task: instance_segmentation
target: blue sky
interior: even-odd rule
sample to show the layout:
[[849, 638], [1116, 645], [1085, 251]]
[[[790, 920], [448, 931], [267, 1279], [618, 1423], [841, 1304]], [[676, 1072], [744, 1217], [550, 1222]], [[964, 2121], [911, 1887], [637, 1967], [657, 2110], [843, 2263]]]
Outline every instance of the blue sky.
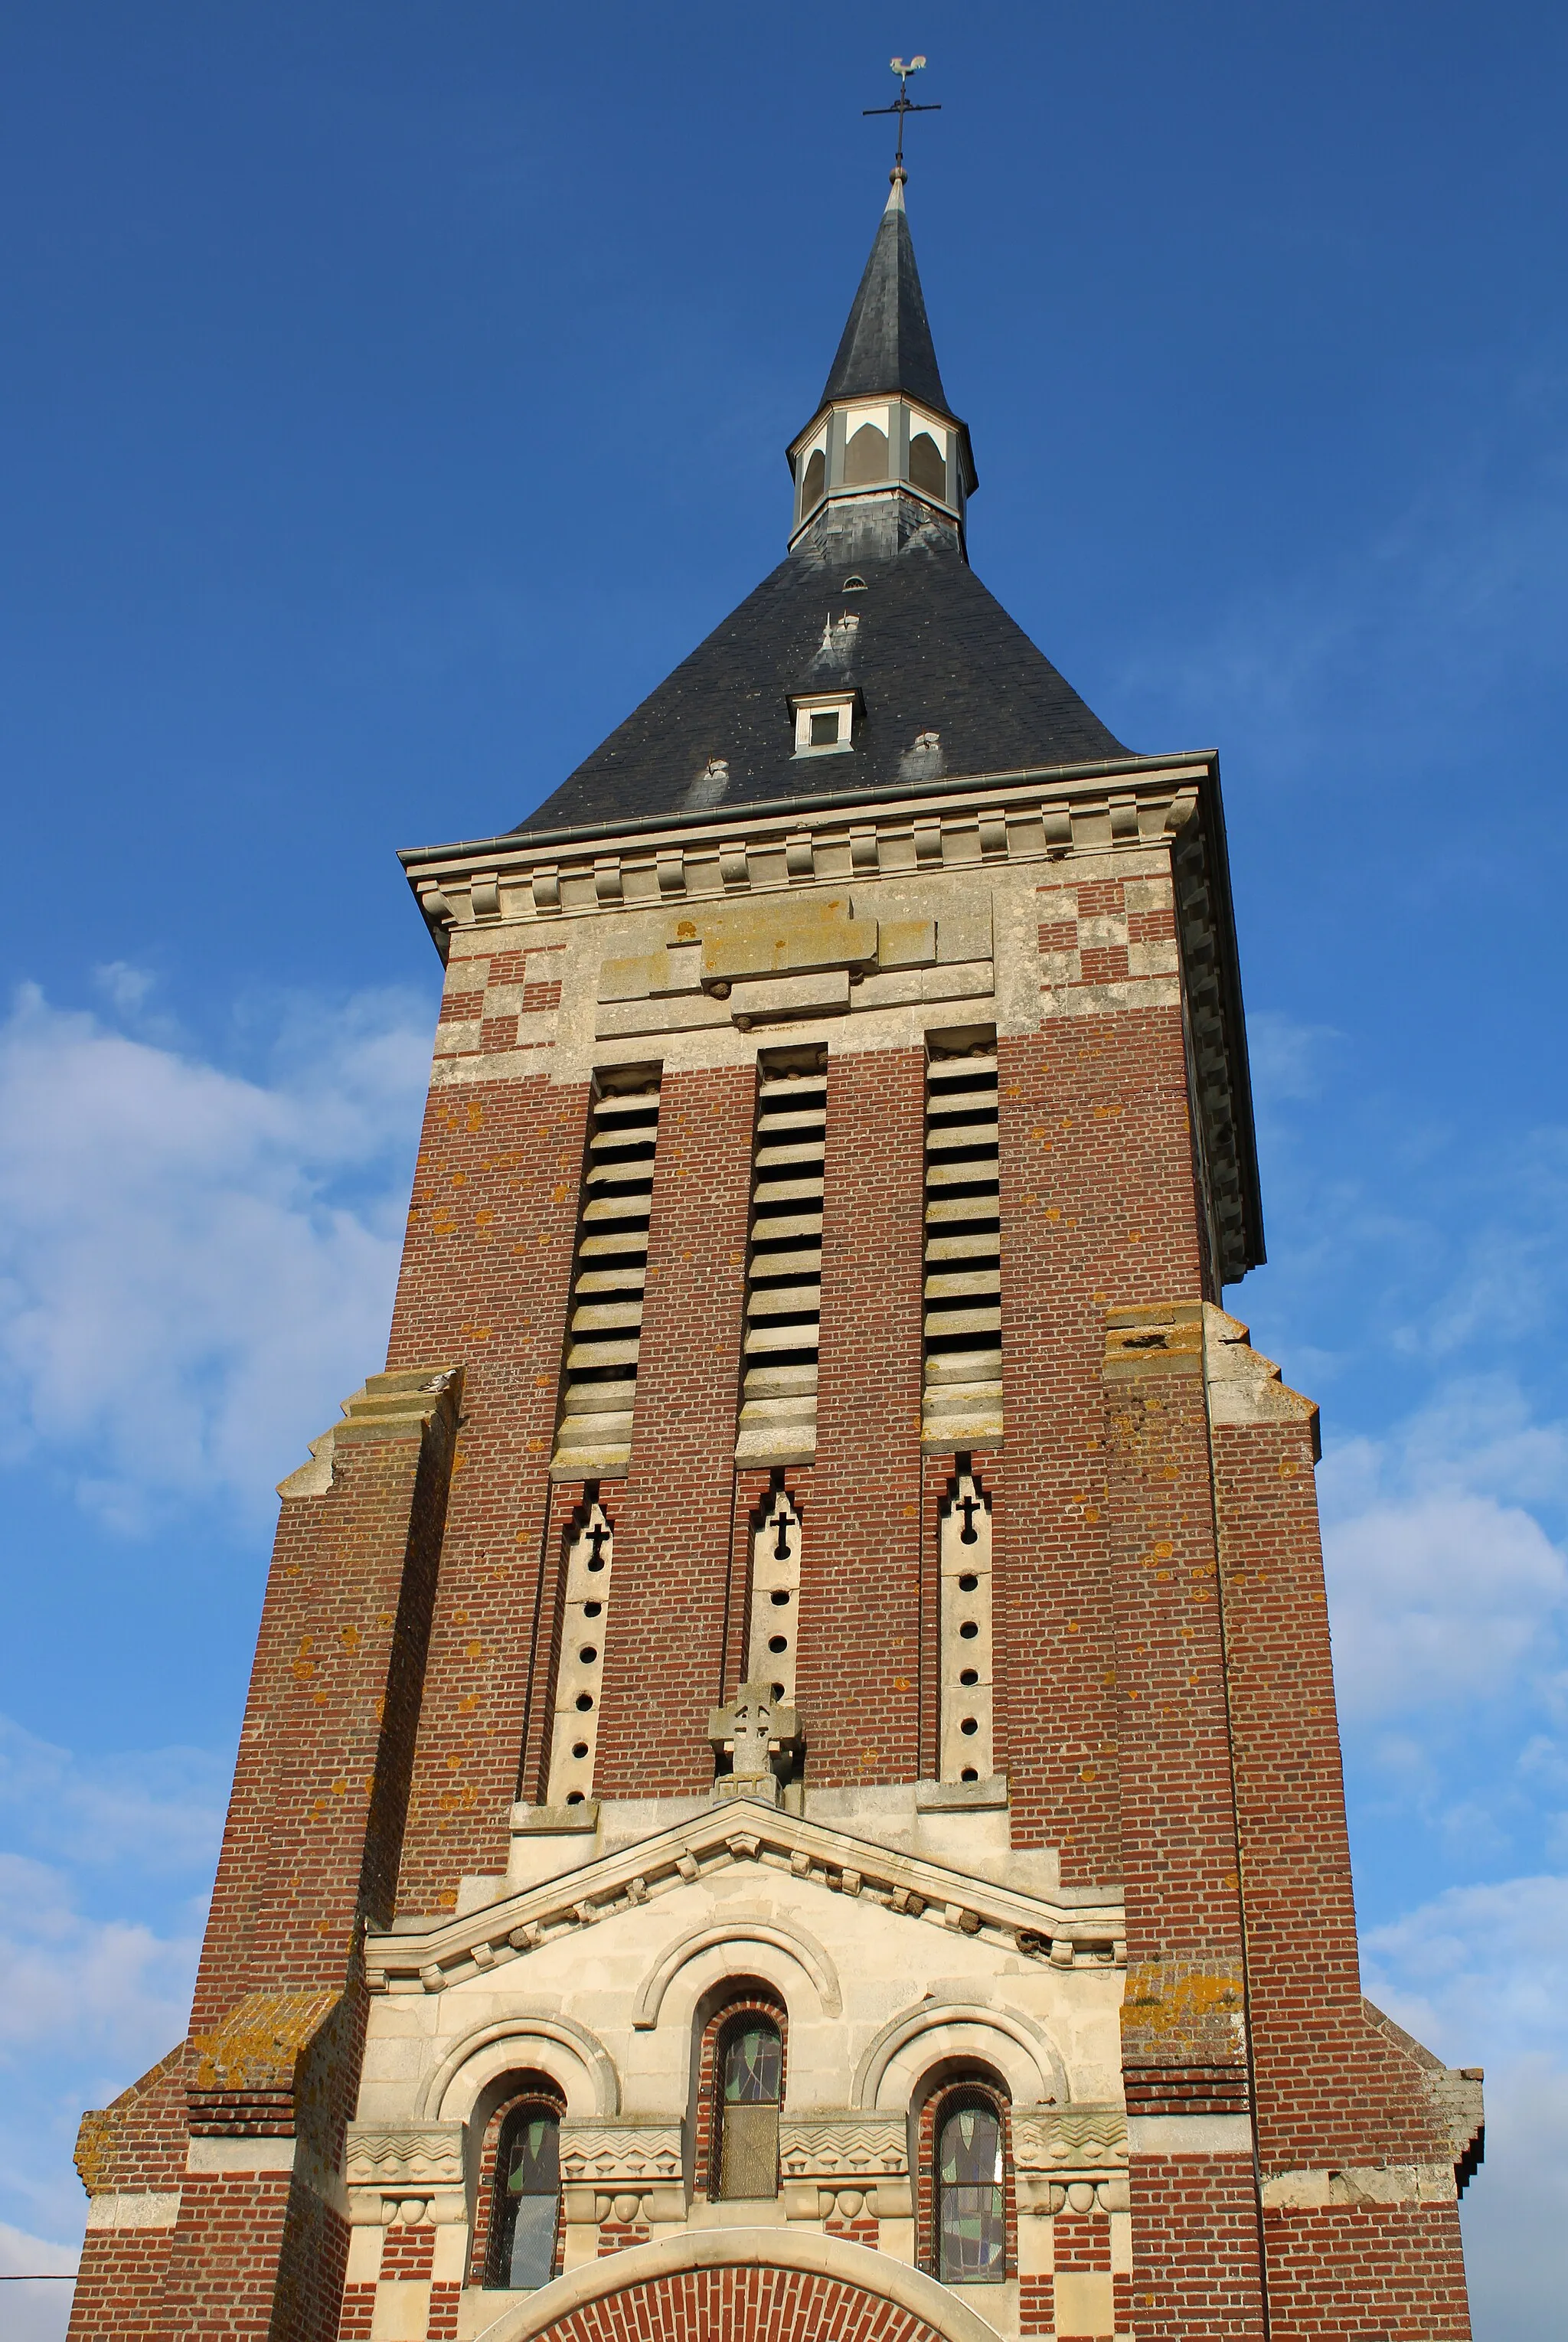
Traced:
[[[1148, 750], [1220, 745], [1251, 1022], [1271, 1262], [1228, 1299], [1323, 1413], [1325, 1519], [1369, 1988], [1446, 2056], [1489, 2068], [1489, 2160], [1464, 2207], [1480, 2342], [1555, 2337], [1568, 2183], [1568, 1405], [1561, 1331], [1568, 1277], [1561, 884], [1550, 877], [1568, 696], [1568, 345], [1563, 152], [1568, 18], [1543, 5], [951, 6], [582, 6], [164, 1], [151, 12], [58, 0], [0, 28], [5, 616], [0, 725], [12, 872], [0, 949], [0, 1442], [9, 1561], [0, 1691], [0, 2269], [70, 2266], [83, 2211], [68, 2156], [78, 2108], [116, 2090], [180, 2032], [275, 1511], [270, 1489], [381, 1355], [439, 974], [392, 852], [515, 822], [777, 559], [788, 518], [783, 445], [812, 411], [885, 192], [887, 56], [922, 47], [943, 113], [913, 125], [910, 210], [945, 380], [975, 439], [974, 565], [1122, 738]], [[25, 2338], [57, 2334], [65, 2287], [7, 2303]]]

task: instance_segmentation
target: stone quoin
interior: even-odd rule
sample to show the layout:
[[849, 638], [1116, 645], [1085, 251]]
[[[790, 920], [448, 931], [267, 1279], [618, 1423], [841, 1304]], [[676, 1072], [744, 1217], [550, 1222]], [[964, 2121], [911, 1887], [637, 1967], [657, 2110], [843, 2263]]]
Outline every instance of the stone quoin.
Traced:
[[388, 1355], [280, 1489], [282, 1512], [188, 2039], [82, 2127], [76, 2161], [90, 2199], [74, 2342], [1463, 2342], [1469, 2332], [1456, 2197], [1482, 2153], [1480, 2076], [1447, 2068], [1362, 1997], [1313, 1483], [1317, 1420], [1220, 1300], [1263, 1256], [1246, 1050], [1216, 756], [1127, 752], [980, 585], [965, 550], [975, 462], [935, 362], [898, 172], [824, 396], [789, 452], [794, 503], [780, 566], [518, 829], [403, 857], [446, 979]]

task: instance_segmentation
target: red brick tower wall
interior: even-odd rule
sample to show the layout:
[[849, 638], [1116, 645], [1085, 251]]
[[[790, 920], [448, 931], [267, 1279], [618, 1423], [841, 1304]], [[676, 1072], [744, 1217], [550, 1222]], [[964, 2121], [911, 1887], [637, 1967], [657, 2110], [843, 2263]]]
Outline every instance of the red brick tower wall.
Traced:
[[1431, 2342], [1464, 2342], [1470, 2332], [1457, 2210], [1451, 2201], [1268, 2206], [1267, 2182], [1287, 2173], [1421, 2167], [1441, 2174], [1453, 2160], [1453, 2140], [1419, 2068], [1366, 2018], [1361, 1991], [1325, 1597], [1318, 1532], [1311, 1420], [1214, 1425], [1213, 1456], [1223, 1562], [1236, 1791], [1245, 1858], [1245, 1908], [1259, 2149], [1273, 2342], [1337, 2342], [1379, 2326], [1398, 2335], [1413, 2317]]
[[[1316, 2174], [1443, 2170], [1453, 2149], [1430, 2077], [1363, 2013], [1313, 1491], [1310, 1410], [1256, 1372], [1220, 1374], [1207, 1215], [1195, 1176], [1183, 1011], [1125, 1005], [1128, 945], [1085, 942], [1039, 1030], [998, 1042], [1004, 1446], [973, 1461], [993, 1505], [996, 1764], [1009, 1775], [1014, 1846], [1058, 1848], [1067, 1892], [1124, 1893], [1128, 1970], [1124, 2038], [1134, 2266], [1117, 2270], [1118, 2331], [1154, 2342], [1465, 2342], [1456, 2217], [1442, 2191], [1311, 2196]], [[590, 1486], [550, 1483], [590, 1104], [587, 1077], [560, 1086], [510, 1066], [431, 1091], [388, 1357], [320, 1462], [286, 1486], [189, 2042], [83, 2131], [90, 2189], [181, 2197], [174, 2226], [89, 2232], [75, 2331], [326, 2339], [336, 2331], [347, 2239], [335, 2189], [365, 2038], [361, 1930], [453, 1910], [463, 1877], [505, 1872], [514, 1799], [544, 1799], [566, 1536]], [[925, 1058], [899, 1046], [829, 1046], [816, 1460], [784, 1476], [803, 1518], [796, 1683], [813, 1791], [913, 1783], [936, 1769], [938, 1514], [956, 1458], [922, 1454]], [[633, 1449], [626, 1474], [597, 1487], [615, 1536], [594, 1787], [601, 1797], [702, 1797], [713, 1778], [706, 1710], [733, 1692], [744, 1662], [751, 1535], [772, 1476], [735, 1469], [756, 1085], [745, 1061], [661, 1081]], [[757, 2271], [691, 2277], [655, 2305], [616, 2296], [564, 2322], [586, 2335], [655, 2307], [674, 2323], [732, 2312], [785, 2342], [806, 2295]], [[1101, 922], [1164, 935], [1170, 914], [1130, 909], [1123, 881], [1077, 883], [1074, 936]], [[464, 960], [454, 993], [481, 1062], [513, 1052], [516, 1018], [469, 1015], [480, 961]], [[1062, 2216], [1062, 2273], [1107, 2272], [1110, 2227]], [[811, 2313], [879, 2337], [905, 2314], [824, 2289]], [[411, 2228], [385, 2266], [410, 2276], [427, 2239]], [[1041, 2326], [1050, 2279], [1031, 2271], [1030, 2330]], [[494, 954], [494, 983], [536, 956]], [[1258, 2157], [1238, 2140], [1255, 2097]], [[1055, 916], [1040, 947], [1063, 956]]]
[[1002, 1296], [1006, 1447], [993, 1469], [998, 1750], [1010, 1773], [1015, 1844], [1059, 1847], [1064, 1883], [1087, 1885], [1120, 1875], [1114, 1626], [1105, 1514], [1106, 1456], [1100, 1376], [1105, 1311], [1114, 1305], [1204, 1290], [1204, 1242], [1193, 1175], [1184, 1054], [1179, 1011], [1153, 1008], [1053, 1019], [1038, 1036], [1000, 1040], [998, 1056], [1003, 1252]]
[[924, 1061], [921, 1052], [893, 1050], [829, 1056], [816, 1455], [810, 1532], [803, 1539], [796, 1696], [810, 1736], [810, 1777], [824, 1788], [913, 1779], [919, 1766], [924, 1092]]
[[738, 1408], [755, 1089], [754, 1072], [734, 1069], [666, 1076], [661, 1086], [633, 1455], [626, 1479], [617, 1488], [614, 1608], [608, 1636], [595, 1775], [600, 1794], [623, 1797], [698, 1794], [713, 1780], [713, 1760], [705, 1736], [708, 1705], [720, 1699], [735, 1476], [733, 1459]]
[[385, 1925], [392, 1911], [453, 1459], [462, 1376], [425, 1372], [373, 1378], [333, 1436], [331, 1459], [295, 1477], [320, 1483], [285, 1495], [214, 1902], [197, 1981], [191, 2040], [103, 2115], [87, 2117], [79, 2150], [89, 2191], [179, 2196], [175, 2225], [142, 2232], [89, 2227], [72, 2333], [90, 2337], [107, 2315], [125, 2332], [328, 2342], [336, 2331], [347, 2249], [347, 2227], [331, 2198], [357, 2089], [366, 2005], [358, 1952], [364, 1923]]
[[434, 1088], [427, 1106], [388, 1354], [389, 1367], [444, 1356], [465, 1360], [464, 1413], [437, 1594], [399, 1901], [404, 1910], [452, 1907], [459, 1877], [504, 1867], [509, 1810], [517, 1792], [549, 1521], [548, 1468], [555, 1424], [587, 1125], [587, 1085], [553, 1086], [541, 1076]]

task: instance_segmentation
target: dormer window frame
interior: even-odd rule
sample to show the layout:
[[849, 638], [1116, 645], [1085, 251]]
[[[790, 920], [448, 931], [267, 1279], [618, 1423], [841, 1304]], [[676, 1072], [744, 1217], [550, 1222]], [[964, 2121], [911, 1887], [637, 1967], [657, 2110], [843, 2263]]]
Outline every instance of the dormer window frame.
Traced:
[[[794, 732], [794, 757], [798, 758], [845, 754], [854, 748], [855, 716], [864, 711], [859, 689], [791, 694], [789, 704]], [[820, 737], [830, 716], [837, 716], [836, 731], [832, 738]]]

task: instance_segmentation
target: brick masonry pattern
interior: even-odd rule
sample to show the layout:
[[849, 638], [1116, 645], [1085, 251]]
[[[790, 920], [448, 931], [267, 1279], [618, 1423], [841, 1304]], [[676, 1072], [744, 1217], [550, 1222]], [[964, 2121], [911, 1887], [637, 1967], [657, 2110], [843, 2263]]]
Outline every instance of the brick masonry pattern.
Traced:
[[731, 2267], [719, 2270], [684, 2272], [657, 2282], [643, 2282], [601, 2297], [545, 2329], [539, 2342], [708, 2342], [718, 2334], [743, 2342], [816, 2342], [819, 2336], [831, 2335], [835, 2342], [936, 2342], [934, 2329], [912, 2312], [837, 2280], [770, 2268]]
[[[1449, 2148], [1410, 2065], [1362, 2011], [1310, 1447], [1302, 1426], [1209, 1426], [1198, 1377], [1101, 1384], [1107, 1309], [1213, 1296], [1166, 881], [1064, 882], [1039, 890], [1041, 1028], [998, 1045], [1007, 1445], [975, 1465], [994, 1502], [997, 1759], [1010, 1773], [1014, 1844], [1058, 1847], [1069, 1887], [1125, 1879], [1129, 1950], [1156, 2007], [1163, 1969], [1217, 1978], [1242, 1955], [1242, 1872], [1262, 2171], [1443, 2161]], [[504, 1867], [513, 1797], [539, 1793], [550, 1710], [564, 1537], [588, 1489], [548, 1484], [589, 1096], [534, 1072], [562, 999], [557, 945], [453, 961], [436, 1048], [476, 1058], [461, 1087], [434, 1087], [422, 1137], [388, 1365], [465, 1368], [456, 1445], [429, 1435], [338, 1446], [331, 1493], [284, 1502], [192, 2026], [205, 2039], [246, 1994], [287, 1984], [325, 2010], [292, 2071], [213, 2087], [185, 2044], [85, 2127], [79, 2155], [90, 2190], [182, 2189], [174, 2229], [88, 2231], [73, 2330], [321, 2342], [368, 2334], [375, 2287], [345, 2284], [347, 2228], [304, 2178], [268, 2170], [186, 2174], [189, 2133], [295, 2135], [330, 2167], [355, 2100], [365, 2011], [353, 1958], [359, 1921], [452, 1909], [459, 1877]], [[920, 1456], [924, 1065], [918, 1049], [830, 1055], [817, 1462], [785, 1476], [804, 1523], [797, 1684], [816, 1785], [903, 1782], [934, 1770], [936, 1515], [954, 1459]], [[754, 1077], [737, 1067], [664, 1076], [633, 1463], [599, 1492], [617, 1536], [596, 1787], [606, 1796], [700, 1793], [712, 1773], [704, 1716], [744, 1666], [750, 1528], [769, 1476], [734, 1472]], [[1134, 2273], [1114, 2276], [1116, 2332], [1155, 2342], [1261, 2337], [1265, 2264], [1273, 2342], [1347, 2342], [1376, 2333], [1465, 2342], [1457, 2215], [1444, 2203], [1259, 2213], [1250, 2167], [1219, 2158], [1133, 2157]], [[914, 2342], [921, 2320], [826, 2278], [735, 2268], [624, 2289], [562, 2321], [576, 2342], [734, 2331], [784, 2342]], [[1129, 2107], [1233, 2111], [1246, 2081], [1203, 2040], [1128, 2059]], [[1057, 2215], [1057, 2273], [1108, 2268], [1109, 2223]], [[429, 2277], [428, 2337], [453, 2342], [460, 2288]], [[1020, 2279], [1023, 2331], [1051, 2331], [1053, 2279]], [[387, 2269], [424, 2249], [414, 2230], [387, 2237]]]

